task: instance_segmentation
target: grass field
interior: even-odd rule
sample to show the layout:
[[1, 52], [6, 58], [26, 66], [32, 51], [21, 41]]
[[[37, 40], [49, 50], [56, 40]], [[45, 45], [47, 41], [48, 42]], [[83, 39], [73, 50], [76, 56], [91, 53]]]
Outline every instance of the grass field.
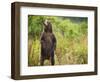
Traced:
[[[41, 53], [40, 47], [41, 49], [40, 41], [40, 37], [43, 30], [43, 23], [42, 25], [43, 20], [48, 19], [51, 21], [53, 28], [53, 33], [55, 34], [57, 41], [57, 47], [55, 53], [55, 65], [59, 65], [76, 64], [87, 64], [88, 58], [88, 51], [87, 44], [88, 46], [87, 39], [88, 41], [87, 35], [88, 37], [87, 33], [88, 34], [87, 32], [88, 26], [87, 18], [77, 17], [65, 17], [49, 16], [35, 16], [29, 15], [28, 18], [28, 66], [39, 66], [40, 64], [40, 51]], [[50, 65], [50, 63], [47, 59], [45, 62], [45, 65]]]

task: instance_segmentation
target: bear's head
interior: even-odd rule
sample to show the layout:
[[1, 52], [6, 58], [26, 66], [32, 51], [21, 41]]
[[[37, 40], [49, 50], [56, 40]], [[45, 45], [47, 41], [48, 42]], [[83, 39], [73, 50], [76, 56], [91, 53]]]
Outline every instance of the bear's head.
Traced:
[[43, 23], [44, 25], [44, 32], [48, 32], [52, 33], [52, 25], [50, 21], [46, 19]]

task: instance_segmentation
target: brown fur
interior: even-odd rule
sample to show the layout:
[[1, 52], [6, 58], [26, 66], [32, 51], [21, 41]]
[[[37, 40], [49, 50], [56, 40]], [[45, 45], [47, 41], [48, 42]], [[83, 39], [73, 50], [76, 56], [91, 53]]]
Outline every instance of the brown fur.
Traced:
[[47, 26], [45, 23], [44, 26], [44, 30], [41, 36], [41, 59], [40, 64], [43, 65], [44, 65], [44, 62], [46, 59], [50, 59], [51, 60], [51, 64], [54, 65], [54, 51], [56, 47], [56, 40], [55, 36], [52, 31], [52, 26], [50, 22], [47, 22]]

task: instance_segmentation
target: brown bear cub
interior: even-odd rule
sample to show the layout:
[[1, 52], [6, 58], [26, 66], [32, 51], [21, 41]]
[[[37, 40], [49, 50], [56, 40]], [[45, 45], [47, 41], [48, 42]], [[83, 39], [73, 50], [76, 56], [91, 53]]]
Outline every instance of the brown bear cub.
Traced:
[[54, 65], [55, 63], [54, 55], [54, 51], [56, 48], [56, 39], [54, 33], [53, 35], [52, 25], [50, 21], [46, 20], [43, 22], [44, 28], [44, 30], [41, 35], [41, 56], [40, 65], [44, 66], [42, 65], [44, 65], [44, 61], [47, 59], [51, 61], [51, 65]]

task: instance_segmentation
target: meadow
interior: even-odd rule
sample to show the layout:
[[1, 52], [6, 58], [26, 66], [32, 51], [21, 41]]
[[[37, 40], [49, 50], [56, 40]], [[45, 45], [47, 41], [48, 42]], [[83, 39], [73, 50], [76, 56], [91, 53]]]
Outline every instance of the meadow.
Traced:
[[[52, 24], [53, 33], [55, 34], [57, 40], [57, 44], [55, 52], [55, 65], [65, 65], [82, 64], [87, 64], [88, 62], [88, 37], [87, 39], [88, 33], [88, 19], [84, 17], [69, 17], [53, 16], [40, 16], [32, 15], [28, 15], [28, 66], [39, 66], [40, 64], [40, 55], [41, 51], [40, 38], [41, 34], [43, 31], [43, 22], [45, 19], [49, 19]], [[45, 65], [50, 65], [48, 60], [46, 60], [45, 63]]]

